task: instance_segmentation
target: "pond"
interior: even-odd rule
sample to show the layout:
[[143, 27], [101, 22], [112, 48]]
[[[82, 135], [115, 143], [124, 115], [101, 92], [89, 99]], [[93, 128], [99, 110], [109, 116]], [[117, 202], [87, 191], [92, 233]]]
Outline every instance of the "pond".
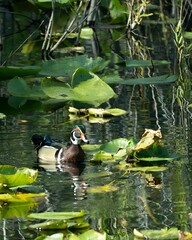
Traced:
[[[2, 207], [0, 225], [1, 223], [0, 239], [33, 239], [44, 234], [50, 235], [59, 231], [39, 231], [29, 226], [39, 221], [27, 218], [28, 213], [43, 212], [78, 212], [82, 210], [86, 212], [86, 219], [91, 228], [99, 232], [105, 231], [108, 239], [134, 239], [133, 230], [157, 229], [174, 227], [182, 231], [192, 232], [192, 223], [189, 214], [192, 210], [192, 167], [191, 163], [192, 149], [192, 129], [190, 112], [184, 109], [180, 109], [175, 100], [175, 90], [176, 86], [174, 83], [166, 84], [124, 85], [119, 84], [112, 85], [114, 91], [118, 96], [107, 101], [102, 107], [109, 108], [120, 108], [126, 110], [128, 114], [90, 122], [84, 117], [71, 120], [69, 116], [68, 105], [54, 111], [15, 110], [10, 114], [6, 96], [4, 92], [6, 83], [1, 82], [2, 94], [0, 112], [7, 114], [6, 118], [0, 120], [0, 140], [1, 144], [0, 161], [2, 165], [8, 164], [19, 167], [26, 167], [38, 170], [38, 177], [34, 185], [41, 186], [47, 197], [39, 200], [38, 204], [28, 206], [9, 204]], [[165, 171], [146, 172], [142, 171], [132, 171], [127, 168], [120, 168], [123, 159], [110, 159], [99, 162], [92, 161], [93, 155], [85, 148], [87, 156], [86, 163], [79, 168], [71, 166], [61, 166], [37, 164], [36, 152], [31, 141], [32, 134], [48, 134], [58, 141], [69, 142], [70, 131], [77, 124], [82, 124], [86, 126], [86, 133], [91, 145], [105, 143], [118, 138], [126, 138], [133, 137], [139, 140], [146, 129], [161, 129], [164, 141], [170, 152], [180, 157], [171, 162], [167, 162], [161, 165], [168, 167]], [[99, 44], [111, 50], [105, 56], [110, 62], [110, 71], [114, 74], [118, 71], [121, 77], [129, 77], [135, 75], [135, 69], [129, 69], [124, 66], [114, 64], [120, 61], [120, 56], [115, 53], [127, 54], [126, 38], [114, 42], [110, 37], [110, 31], [100, 30], [99, 35]], [[174, 53], [167, 58], [167, 52], [172, 50], [172, 42], [168, 43], [168, 49], [165, 48], [165, 42], [158, 39], [159, 33], [156, 26], [150, 30], [153, 49], [153, 59], [171, 60], [174, 66]], [[19, 65], [23, 63], [38, 64], [40, 61], [37, 53], [30, 59], [20, 53], [9, 62], [13, 65]], [[172, 74], [174, 68], [160, 65], [151, 70], [159, 75]], [[96, 53], [88, 48], [90, 43], [86, 39], [85, 44], [87, 48], [86, 53], [91, 57]], [[102, 191], [96, 191], [94, 187], [100, 187], [109, 184], [115, 188], [110, 187]], [[102, 52], [97, 52], [97, 56], [103, 56]], [[10, 43], [8, 38], [6, 48]], [[106, 42], [109, 37], [111, 42]], [[150, 71], [143, 69], [139, 71]], [[142, 75], [138, 70], [137, 74]]]

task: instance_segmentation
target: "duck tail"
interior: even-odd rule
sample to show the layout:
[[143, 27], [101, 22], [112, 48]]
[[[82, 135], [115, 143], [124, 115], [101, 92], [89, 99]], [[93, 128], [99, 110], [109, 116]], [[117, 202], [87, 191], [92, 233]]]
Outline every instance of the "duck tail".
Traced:
[[51, 140], [50, 136], [46, 135], [44, 136], [36, 134], [34, 134], [31, 139], [33, 143], [35, 148], [38, 149], [41, 147], [46, 145], [49, 146], [52, 144], [52, 140]]

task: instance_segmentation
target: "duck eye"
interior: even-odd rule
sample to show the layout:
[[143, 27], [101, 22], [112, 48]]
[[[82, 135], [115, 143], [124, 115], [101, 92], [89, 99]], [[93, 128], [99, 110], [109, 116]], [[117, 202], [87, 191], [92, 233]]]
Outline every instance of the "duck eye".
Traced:
[[80, 138], [81, 134], [81, 132], [77, 129], [75, 132], [75, 136], [78, 138]]

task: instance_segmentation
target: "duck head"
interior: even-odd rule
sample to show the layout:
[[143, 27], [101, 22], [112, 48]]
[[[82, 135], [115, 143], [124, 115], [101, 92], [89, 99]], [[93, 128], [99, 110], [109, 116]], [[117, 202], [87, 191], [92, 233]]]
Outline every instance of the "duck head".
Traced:
[[85, 134], [86, 129], [85, 126], [81, 125], [76, 126], [72, 131], [71, 134], [70, 139], [72, 143], [72, 144], [77, 145], [78, 145], [83, 141], [85, 143], [89, 143], [89, 141], [86, 136], [86, 132]]

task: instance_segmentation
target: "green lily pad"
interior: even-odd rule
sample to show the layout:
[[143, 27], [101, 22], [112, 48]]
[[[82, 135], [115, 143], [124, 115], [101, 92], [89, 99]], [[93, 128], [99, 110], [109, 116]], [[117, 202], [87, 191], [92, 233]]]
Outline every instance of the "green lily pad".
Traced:
[[13, 166], [7, 165], [0, 165], [0, 183], [3, 185], [10, 187], [18, 186], [23, 185], [27, 185], [32, 184], [36, 179], [39, 171], [31, 169], [27, 168], [17, 168]]
[[90, 230], [85, 232], [78, 237], [79, 240], [92, 240], [90, 239], [97, 240], [106, 240], [107, 238], [107, 236], [105, 232], [104, 233], [100, 233], [92, 229]]
[[169, 65], [170, 63], [169, 61], [163, 60], [128, 60], [127, 58], [126, 62], [126, 66], [129, 67], [150, 67], [160, 65]]
[[115, 139], [107, 143], [103, 144], [100, 146], [100, 150], [108, 153], [114, 154], [118, 154], [118, 151], [122, 149], [129, 150], [133, 149], [135, 146], [135, 140], [132, 138], [127, 139], [125, 138], [117, 138], [119, 139]]
[[79, 211], [81, 212], [51, 212], [37, 213], [33, 213], [27, 216], [30, 218], [43, 219], [62, 220], [66, 220], [80, 218], [84, 216], [85, 216], [85, 215], [84, 211]]
[[118, 76], [111, 75], [110, 77], [110, 75], [108, 76], [103, 77], [103, 79], [106, 83], [110, 84], [114, 84], [131, 85], [136, 85], [153, 84], [167, 84], [176, 82], [177, 78], [177, 76], [176, 75], [172, 75], [170, 76], [166, 75], [151, 77], [144, 78], [128, 79], [123, 79]]
[[118, 190], [119, 189], [118, 187], [111, 184], [105, 184], [107, 185], [100, 186], [96, 186], [90, 187], [87, 189], [88, 193], [100, 193], [113, 192]]
[[61, 76], [65, 76], [70, 78], [73, 74], [76, 69], [82, 67], [82, 66], [89, 71], [96, 72], [101, 70], [109, 63], [98, 56], [96, 59], [90, 58], [89, 59], [87, 55], [79, 55], [81, 56], [69, 57], [62, 59], [52, 60], [44, 62], [41, 67], [42, 67], [42, 71], [39, 74], [46, 76], [52, 76], [56, 77]]
[[22, 77], [26, 76], [35, 75], [41, 71], [41, 67], [37, 66], [25, 66], [21, 67], [9, 66], [3, 67], [5, 66], [0, 66], [0, 72], [1, 80], [10, 79], [16, 77], [14, 76]]
[[28, 213], [30, 211], [34, 208], [37, 207], [37, 202], [32, 198], [28, 198], [27, 201], [16, 201], [8, 202], [0, 208], [0, 217], [1, 219], [10, 218], [14, 218], [25, 217]]
[[146, 239], [156, 240], [154, 239], [161, 240], [168, 240], [179, 239], [179, 230], [176, 228], [171, 228], [169, 229], [152, 230], [144, 230], [138, 231], [134, 229], [134, 235], [140, 239]]
[[40, 236], [34, 239], [37, 240], [63, 240], [64, 238], [64, 234], [62, 233], [57, 233], [47, 236]]
[[71, 86], [69, 84], [51, 79], [44, 79], [42, 83], [42, 88], [46, 95], [47, 95], [52, 98], [67, 100], [72, 100], [80, 102], [88, 103], [92, 105], [97, 106], [115, 96], [115, 94], [111, 87], [108, 85], [103, 81], [96, 75], [84, 69], [80, 68], [78, 69], [77, 69], [73, 75], [72, 79]]

